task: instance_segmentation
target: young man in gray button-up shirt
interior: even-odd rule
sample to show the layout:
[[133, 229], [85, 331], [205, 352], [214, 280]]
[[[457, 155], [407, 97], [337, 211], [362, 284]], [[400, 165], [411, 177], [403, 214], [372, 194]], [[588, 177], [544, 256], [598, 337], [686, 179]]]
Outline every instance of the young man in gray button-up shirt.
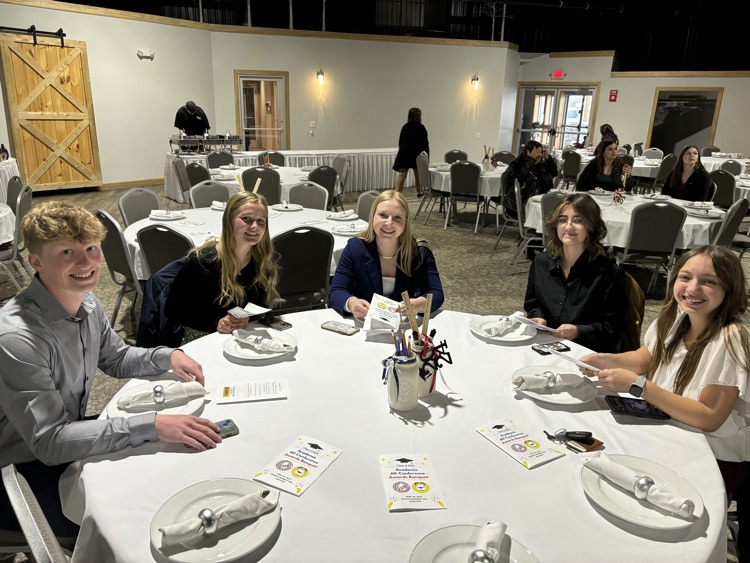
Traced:
[[[170, 369], [183, 380], [204, 382], [202, 366], [180, 350], [163, 347], [148, 349], [129, 346], [111, 328], [101, 306], [92, 293], [97, 284], [103, 261], [101, 244], [106, 232], [100, 222], [86, 209], [58, 201], [50, 201], [35, 207], [24, 218], [22, 228], [30, 264], [37, 272], [29, 286], [0, 309], [0, 467], [13, 463], [32, 485], [57, 535], [74, 536], [77, 528], [62, 516], [57, 490], [57, 478], [71, 461], [153, 441], [183, 443], [199, 450], [215, 447], [220, 440], [219, 428], [211, 421], [193, 416], [146, 413], [127, 418], [84, 420], [86, 406], [97, 368], [116, 378], [156, 375]], [[3, 491], [0, 490], [0, 528], [17, 527]]]

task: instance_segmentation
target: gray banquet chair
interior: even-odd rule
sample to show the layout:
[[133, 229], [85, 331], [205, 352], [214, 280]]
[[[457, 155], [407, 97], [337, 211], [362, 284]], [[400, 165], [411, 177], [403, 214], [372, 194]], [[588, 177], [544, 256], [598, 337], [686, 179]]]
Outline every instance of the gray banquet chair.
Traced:
[[724, 170], [718, 169], [710, 172], [709, 176], [712, 182], [716, 184], [717, 189], [713, 200], [716, 206], [727, 210], [734, 202], [736, 197], [735, 193], [736, 181], [735, 176]]
[[576, 150], [564, 150], [562, 153], [563, 166], [562, 164], [562, 177], [561, 181], [563, 189], [567, 189], [569, 183], [572, 183], [575, 189], [578, 176], [581, 171], [581, 156]]
[[132, 303], [131, 310], [134, 310], [138, 296], [142, 296], [142, 290], [133, 264], [128, 246], [120, 226], [114, 218], [102, 208], [94, 213], [107, 230], [106, 235], [101, 245], [103, 254], [112, 280], [120, 289], [110, 320], [110, 325], [114, 327], [117, 316], [125, 293], [129, 290], [136, 291]]
[[444, 209], [445, 200], [450, 197], [450, 193], [435, 189], [432, 183], [432, 176], [429, 170], [429, 156], [423, 151], [416, 159], [417, 170], [423, 190], [424, 195], [421, 199], [420, 203], [414, 216], [415, 220], [424, 204], [427, 215], [424, 222], [425, 226], [437, 201], [440, 201], [440, 209]]
[[217, 201], [226, 202], [230, 196], [230, 188], [225, 184], [211, 180], [207, 180], [200, 183], [192, 187], [189, 192], [191, 208], [201, 208], [210, 207], [213, 201]]
[[369, 221], [372, 206], [377, 198], [380, 194], [380, 192], [376, 190], [369, 190], [371, 191], [364, 192], [359, 195], [356, 208], [358, 218], [364, 221]]
[[275, 170], [267, 167], [260, 166], [258, 167], [250, 168], [242, 172], [241, 178], [243, 187], [245, 191], [258, 193], [264, 196], [269, 206], [277, 204], [281, 202], [281, 182], [279, 173]]
[[546, 220], [550, 217], [557, 207], [565, 198], [566, 194], [562, 192], [549, 192], [541, 196], [541, 209], [543, 221], [543, 226], [541, 234], [542, 236], [542, 246], [546, 246]]
[[534, 229], [525, 226], [526, 214], [525, 206], [523, 204], [521, 187], [517, 178], [514, 183], [514, 190], [518, 215], [519, 229], [521, 240], [518, 244], [518, 249], [514, 256], [512, 264], [516, 264], [521, 256], [522, 256], [530, 249], [543, 250], [542, 238], [542, 234]]
[[281, 298], [275, 305], [274, 309], [285, 312], [324, 308], [328, 306], [328, 300], [334, 242], [333, 234], [313, 227], [301, 227], [278, 235], [272, 238], [274, 250], [278, 253], [278, 262], [280, 274], [277, 289]]
[[14, 205], [9, 204], [13, 210], [16, 217], [14, 228], [13, 240], [8, 244], [0, 248], [0, 267], [6, 274], [18, 292], [22, 289], [20, 285], [11, 271], [7, 266], [12, 266], [16, 273], [20, 273], [18, 266], [19, 263], [31, 278], [35, 272], [24, 260], [20, 252], [22, 245], [21, 223], [24, 217], [31, 208], [32, 192], [31, 188], [24, 185], [17, 197]]
[[167, 264], [187, 255], [195, 246], [192, 240], [166, 224], [155, 223], [140, 229], [137, 233], [137, 238], [144, 264], [148, 272], [148, 277], [157, 272]]
[[234, 164], [234, 157], [231, 152], [225, 151], [211, 151], [207, 156], [207, 165], [209, 169], [213, 169], [218, 168], [223, 165], [230, 165]]
[[750, 201], [740, 198], [728, 209], [723, 219], [719, 230], [711, 242], [712, 245], [721, 246], [730, 246], [734, 238], [737, 234], [741, 223], [745, 216], [750, 206]]
[[510, 164], [516, 157], [512, 152], [508, 151], [498, 151], [493, 154], [492, 158], [497, 162], [506, 164]]
[[445, 153], [444, 157], [444, 161], [449, 164], [458, 161], [468, 161], [468, 154], [464, 151], [458, 149], [454, 149]]
[[265, 163], [264, 157], [268, 155], [269, 163], [272, 165], [281, 166], [285, 166], [285, 155], [280, 152], [271, 150], [269, 151], [264, 151], [258, 154], [258, 165], [262, 167]]
[[479, 192], [479, 185], [481, 173], [481, 169], [478, 164], [461, 160], [453, 162], [450, 167], [451, 189], [444, 228], [446, 230], [455, 207], [456, 202], [460, 201], [468, 203], [475, 203], [477, 208], [475, 226], [474, 232], [477, 233], [482, 204]]
[[189, 200], [188, 192], [192, 185], [189, 178], [188, 178], [185, 161], [178, 156], [173, 162], [173, 165], [178, 184], [183, 196], [183, 201], [187, 203]]
[[24, 477], [19, 473], [13, 464], [9, 464], [0, 471], [4, 487], [13, 511], [20, 526], [27, 545], [19, 547], [19, 552], [31, 554], [32, 560], [41, 563], [68, 563], [72, 555], [71, 551], [75, 544], [75, 538], [57, 538], [47, 520], [33, 491]]
[[308, 181], [297, 183], [289, 189], [289, 203], [301, 205], [307, 209], [315, 209], [326, 210], [328, 207], [328, 201], [329, 193], [325, 188], [313, 182]]
[[132, 188], [120, 197], [118, 201], [118, 207], [126, 227], [138, 221], [149, 217], [151, 211], [160, 209], [158, 196], [152, 191], [144, 188]]
[[720, 169], [729, 172], [735, 176], [738, 176], [743, 173], [743, 165], [737, 160], [730, 159], [725, 161], [720, 165]]
[[711, 157], [714, 152], [721, 152], [719, 147], [711, 145], [712, 146], [703, 147], [701, 150], [701, 156], [706, 156]]
[[337, 172], [339, 176], [339, 185], [340, 191], [342, 194], [346, 186], [346, 180], [347, 182], [350, 166], [350, 162], [348, 157], [343, 154], [338, 154], [332, 161], [331, 165]]
[[633, 156], [629, 154], [625, 154], [620, 156], [624, 163], [632, 167], [633, 167], [634, 163], [634, 159], [635, 160]]
[[633, 147], [633, 156], [635, 157], [639, 157], [643, 155], [643, 142], [638, 142], [640, 143], [635, 143]]
[[20, 177], [16, 175], [11, 177], [8, 181], [7, 185], [6, 198], [6, 203], [12, 208], [14, 207], [18, 197], [24, 185]]
[[314, 168], [308, 175], [308, 180], [317, 184], [325, 188], [329, 192], [328, 204], [328, 208], [334, 210], [339, 207], [343, 210], [343, 206], [337, 201], [336, 192], [339, 181], [338, 173], [335, 168], [325, 165]]
[[715, 182], [711, 181], [708, 192], [706, 201], [714, 201], [715, 196], [717, 191], [717, 186]]
[[663, 158], [658, 168], [657, 175], [648, 189], [655, 193], [657, 189], [661, 190], [662, 189], [667, 178], [672, 171], [677, 161], [677, 156], [670, 154]]
[[654, 147], [646, 149], [643, 153], [644, 158], [649, 159], [662, 159], [664, 155], [663, 151], [661, 149]]
[[618, 264], [629, 263], [648, 265], [654, 266], [653, 274], [646, 290], [647, 294], [655, 285], [660, 268], [665, 270], [669, 279], [674, 262], [678, 237], [681, 233], [687, 214], [685, 208], [668, 202], [656, 201], [650, 201], [636, 206], [632, 212], [629, 232], [626, 244], [623, 249], [615, 249], [615, 256]]
[[190, 187], [194, 186], [201, 182], [211, 179], [210, 174], [207, 168], [197, 163], [193, 162], [186, 165], [186, 173], [189, 181]]

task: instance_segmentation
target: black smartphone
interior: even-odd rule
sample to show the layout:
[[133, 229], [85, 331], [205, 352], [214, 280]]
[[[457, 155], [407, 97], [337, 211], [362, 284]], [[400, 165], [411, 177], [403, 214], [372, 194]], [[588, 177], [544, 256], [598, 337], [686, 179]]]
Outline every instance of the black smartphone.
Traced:
[[655, 407], [643, 399], [608, 395], [605, 399], [610, 409], [616, 414], [628, 415], [637, 417], [666, 420], [671, 418], [668, 414]]
[[239, 433], [239, 429], [235, 422], [231, 419], [226, 419], [219, 421], [215, 422], [220, 429], [219, 436], [223, 439], [233, 436], [237, 435]]
[[542, 344], [536, 344], [530, 348], [541, 355], [551, 355], [550, 349], [560, 352], [570, 351], [570, 347], [561, 342], [552, 342], [554, 343]]
[[282, 331], [291, 328], [292, 324], [271, 315], [267, 315], [259, 320], [260, 324], [276, 330]]

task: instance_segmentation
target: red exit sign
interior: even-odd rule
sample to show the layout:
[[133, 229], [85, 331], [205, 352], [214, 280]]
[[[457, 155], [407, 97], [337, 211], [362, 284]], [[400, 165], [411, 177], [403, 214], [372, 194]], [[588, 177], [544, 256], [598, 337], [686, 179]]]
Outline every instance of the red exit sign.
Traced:
[[553, 69], [551, 77], [555, 80], [560, 80], [564, 78], [565, 77], [565, 73], [563, 69]]

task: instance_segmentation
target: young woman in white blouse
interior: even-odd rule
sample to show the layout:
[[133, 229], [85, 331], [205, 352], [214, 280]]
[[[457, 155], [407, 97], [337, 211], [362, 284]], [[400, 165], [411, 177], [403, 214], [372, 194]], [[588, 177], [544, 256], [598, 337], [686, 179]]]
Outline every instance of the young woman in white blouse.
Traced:
[[[750, 500], [744, 501], [750, 493], [750, 484], [746, 486], [750, 456], [750, 406], [747, 395], [747, 384], [750, 371], [750, 336], [744, 322], [748, 302], [744, 272], [737, 256], [725, 247], [700, 246], [685, 254], [674, 267], [668, 286], [666, 301], [658, 317], [647, 331], [644, 344], [639, 350], [620, 354], [592, 354], [582, 357], [582, 361], [601, 369], [598, 373], [582, 370], [588, 376], [597, 376], [602, 386], [614, 392], [628, 392], [645, 400], [667, 413], [675, 420], [704, 431], [718, 461], [728, 491], [738, 502], [738, 515], [741, 529], [746, 510], [750, 510]], [[739, 551], [750, 539], [749, 533], [738, 541]]]

